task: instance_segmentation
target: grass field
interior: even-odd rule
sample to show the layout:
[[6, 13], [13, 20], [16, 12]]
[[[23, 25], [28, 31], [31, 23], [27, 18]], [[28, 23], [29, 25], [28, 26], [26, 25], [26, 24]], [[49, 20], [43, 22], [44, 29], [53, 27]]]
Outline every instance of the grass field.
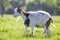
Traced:
[[23, 22], [21, 16], [18, 22], [16, 24], [15, 20], [17, 19], [12, 16], [14, 15], [4, 15], [4, 17], [0, 17], [0, 40], [60, 40], [60, 16], [52, 16], [54, 21], [54, 23], [56, 26], [56, 28], [54, 28], [51, 24], [50, 27], [52, 30], [52, 36], [51, 36], [47, 38], [46, 39], [45, 35], [43, 31], [43, 28], [35, 28], [35, 30], [34, 37], [31, 36], [31, 28], [29, 27], [28, 29], [27, 36], [24, 35], [24, 27]]

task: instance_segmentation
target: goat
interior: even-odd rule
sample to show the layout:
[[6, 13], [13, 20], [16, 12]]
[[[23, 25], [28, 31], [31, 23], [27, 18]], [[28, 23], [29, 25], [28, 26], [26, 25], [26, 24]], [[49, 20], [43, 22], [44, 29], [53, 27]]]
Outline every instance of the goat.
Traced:
[[[50, 31], [49, 26], [52, 22], [53, 25], [53, 21], [51, 16], [48, 12], [44, 11], [39, 10], [41, 11], [31, 11], [27, 12], [25, 11], [21, 8], [15, 8], [14, 11], [14, 15], [15, 17], [19, 15], [20, 13], [22, 17], [24, 22], [25, 28], [25, 34], [27, 31], [27, 27], [30, 26], [32, 30], [32, 34], [34, 37], [34, 28], [35, 26], [38, 27], [42, 28], [40, 27], [44, 28], [44, 32], [46, 33], [46, 37], [48, 37], [48, 34], [51, 33], [51, 29]], [[18, 13], [19, 13], [19, 14], [18, 15]]]

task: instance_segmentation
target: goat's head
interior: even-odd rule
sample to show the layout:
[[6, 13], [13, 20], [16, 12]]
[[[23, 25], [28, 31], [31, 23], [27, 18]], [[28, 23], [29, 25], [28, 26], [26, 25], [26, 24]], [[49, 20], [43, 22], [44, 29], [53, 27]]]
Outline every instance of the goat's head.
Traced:
[[20, 16], [19, 15], [21, 12], [22, 8], [20, 8], [24, 5], [18, 5], [20, 6], [14, 9], [14, 17]]
[[19, 13], [17, 12], [18, 8], [15, 8], [14, 11], [14, 17], [17, 17]]
[[18, 15], [21, 13], [21, 9], [19, 8], [15, 8], [14, 11], [14, 17], [20, 16]]

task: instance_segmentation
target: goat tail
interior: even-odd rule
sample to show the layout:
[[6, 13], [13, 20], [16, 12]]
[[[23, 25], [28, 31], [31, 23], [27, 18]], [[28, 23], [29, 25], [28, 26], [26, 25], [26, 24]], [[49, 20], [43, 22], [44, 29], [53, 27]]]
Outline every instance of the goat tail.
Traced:
[[54, 25], [53, 20], [51, 20], [51, 24], [52, 24], [54, 28], [56, 28], [55, 23]]

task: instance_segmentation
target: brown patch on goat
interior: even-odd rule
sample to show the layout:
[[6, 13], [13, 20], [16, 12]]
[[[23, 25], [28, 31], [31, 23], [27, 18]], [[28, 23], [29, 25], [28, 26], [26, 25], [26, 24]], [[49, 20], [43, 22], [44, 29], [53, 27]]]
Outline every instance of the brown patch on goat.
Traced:
[[51, 22], [53, 23], [53, 22], [52, 18], [48, 18], [50, 19], [46, 22], [46, 25], [45, 23], [47, 30]]

